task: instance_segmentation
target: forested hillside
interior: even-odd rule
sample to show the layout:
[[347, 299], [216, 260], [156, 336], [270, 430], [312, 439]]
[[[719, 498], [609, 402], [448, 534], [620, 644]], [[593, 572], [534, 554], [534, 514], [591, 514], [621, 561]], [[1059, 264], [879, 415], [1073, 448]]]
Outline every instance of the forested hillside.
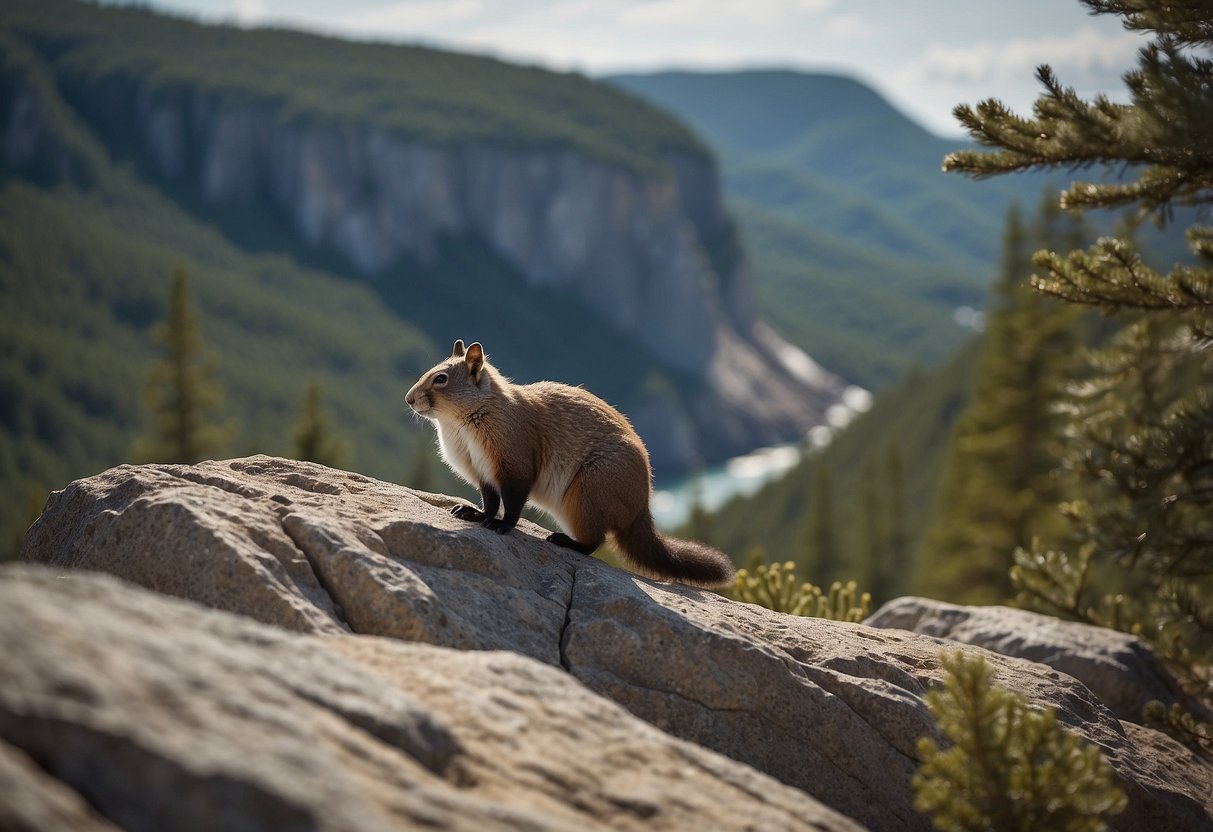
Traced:
[[[205, 25], [139, 8], [110, 8], [66, 0], [6, 0], [4, 26], [10, 36], [32, 45], [54, 68], [57, 84], [73, 98], [83, 94], [114, 96], [123, 82], [138, 83], [146, 104], [159, 91], [217, 93], [229, 102], [273, 100], [280, 120], [356, 122], [439, 143], [484, 141], [529, 147], [537, 145], [567, 147], [643, 171], [662, 166], [662, 153], [703, 153], [703, 146], [681, 122], [579, 75], [558, 73], [434, 49], [348, 41], [288, 30], [260, 29], [250, 31], [225, 25]], [[134, 122], [110, 126], [133, 131]]]
[[[847, 77], [779, 70], [751, 70], [725, 73], [683, 72], [612, 76], [609, 80], [680, 116], [710, 145], [720, 159], [727, 198], [751, 253], [760, 310], [791, 341], [849, 380], [875, 390], [897, 382], [913, 365], [944, 362], [973, 333], [954, 316], [958, 307], [982, 308], [996, 273], [1003, 216], [1011, 205], [1035, 206], [1045, 191], [1069, 185], [1069, 173], [1025, 171], [976, 184], [942, 173], [942, 158], [966, 142], [934, 136], [899, 112], [870, 87]], [[1153, 255], [1165, 261], [1186, 255], [1181, 223], [1162, 230], [1142, 229], [1140, 235]], [[1098, 229], [1112, 230], [1118, 216], [1096, 213], [1090, 220]]]
[[900, 383], [877, 397], [871, 409], [858, 417], [823, 450], [808, 450], [803, 461], [787, 475], [748, 497], [735, 499], [687, 530], [745, 561], [757, 547], [768, 562], [795, 561], [802, 577], [827, 588], [832, 580], [856, 579], [864, 590], [870, 590], [875, 571], [888, 576], [888, 590], [874, 600], [876, 604], [912, 587], [912, 555], [928, 522], [956, 420], [968, 404], [978, 352], [972, 344], [943, 365], [929, 369], [912, 369]]
[[758, 70], [727, 73], [676, 72], [612, 77], [611, 81], [679, 114], [711, 144], [721, 160], [729, 203], [751, 247], [760, 306], [772, 322], [801, 346], [846, 377], [875, 390], [892, 383], [916, 363], [942, 362], [972, 334], [953, 319], [957, 307], [981, 308], [995, 269], [1001, 218], [1011, 201], [1035, 205], [1045, 179], [1032, 175], [977, 188], [940, 172], [940, 161], [958, 143], [934, 136], [901, 114], [872, 89], [850, 78], [790, 71]]
[[[979, 346], [965, 355], [973, 380], [964, 409], [933, 410], [937, 423], [956, 422], [950, 436], [908, 465], [913, 472], [929, 471], [934, 482], [909, 486], [901, 462], [879, 464], [912, 435], [901, 421], [938, 398], [929, 390], [882, 399], [824, 452], [812, 455], [786, 479], [710, 518], [706, 531], [725, 546], [763, 543], [771, 560], [793, 559], [816, 584], [852, 576], [869, 582], [880, 602], [890, 590], [973, 603], [1017, 602], [1139, 634], [1191, 678], [1192, 690], [1207, 695], [1204, 673], [1209, 653], [1210, 427], [1210, 228], [1200, 223], [1209, 202], [1209, 147], [1193, 141], [1210, 114], [1210, 63], [1179, 44], [1208, 44], [1207, 29], [1172, 8], [1129, 18], [1128, 27], [1159, 31], [1157, 42], [1139, 53], [1139, 65], [1125, 76], [1132, 102], [1084, 101], [1044, 67], [1037, 73], [1043, 89], [1031, 119], [1017, 116], [993, 99], [956, 111], [981, 148], [948, 154], [944, 167], [982, 179], [1002, 173], [1086, 164], [1095, 168], [1089, 180], [1073, 184], [1026, 221], [1013, 211], [1007, 222], [1002, 267]], [[1170, 230], [1151, 238], [1131, 223], [1099, 239], [1090, 212], [1127, 206]], [[1208, 742], [1209, 726], [1172, 714], [1192, 736]], [[1157, 160], [1146, 166], [1098, 170], [1108, 160]], [[1186, 232], [1188, 254], [1175, 255], [1177, 232]]]
[[1052, 532], [1049, 543], [1058, 539], [1062, 518], [1056, 507], [1070, 492], [1055, 471], [1061, 460], [1064, 389], [1080, 377], [1081, 348], [1099, 342], [1099, 321], [1080, 320], [1076, 311], [1031, 290], [1031, 252], [1044, 247], [1077, 248], [1092, 238], [1090, 226], [1056, 208], [1056, 195], [1047, 195], [1038, 211], [1025, 220], [1016, 208], [1007, 217], [1000, 273], [987, 308], [987, 327], [946, 364], [927, 370], [912, 370], [900, 385], [879, 395], [872, 408], [847, 427], [822, 451], [811, 452], [787, 477], [750, 498], [736, 500], [704, 522], [703, 532], [718, 544], [738, 553], [755, 544], [771, 562], [793, 561], [818, 585], [853, 578], [879, 594], [878, 603], [898, 593], [911, 592], [954, 600], [1005, 602], [1012, 593], [1008, 574], [1016, 546], [1029, 546], [1032, 537]]

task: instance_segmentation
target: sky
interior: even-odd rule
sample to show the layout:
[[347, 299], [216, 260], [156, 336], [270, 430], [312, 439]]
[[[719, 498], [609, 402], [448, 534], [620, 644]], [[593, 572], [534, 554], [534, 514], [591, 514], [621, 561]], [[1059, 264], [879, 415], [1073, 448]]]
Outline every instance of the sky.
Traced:
[[953, 106], [995, 96], [1019, 111], [1028, 111], [1039, 88], [1033, 74], [1040, 63], [1051, 64], [1063, 82], [1089, 97], [1099, 92], [1124, 100], [1122, 74], [1131, 67], [1142, 36], [1124, 30], [1116, 16], [1092, 16], [1075, 0], [684, 0], [344, 0], [150, 0], [152, 7], [245, 26], [284, 25], [348, 37], [429, 45], [596, 76], [610, 73], [678, 69], [723, 70], [776, 67], [846, 74], [872, 85], [904, 113], [939, 135], [956, 136], [961, 131], [950, 114]]

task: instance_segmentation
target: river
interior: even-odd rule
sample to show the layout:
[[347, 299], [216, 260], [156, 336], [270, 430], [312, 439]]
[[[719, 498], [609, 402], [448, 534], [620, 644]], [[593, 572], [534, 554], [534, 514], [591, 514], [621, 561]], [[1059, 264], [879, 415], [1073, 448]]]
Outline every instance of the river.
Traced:
[[652, 497], [651, 508], [656, 524], [663, 530], [674, 529], [687, 521], [696, 499], [707, 512], [715, 511], [735, 496], [751, 496], [768, 483], [782, 476], [798, 464], [805, 453], [821, 450], [857, 415], [870, 408], [872, 397], [868, 391], [852, 386], [844, 391], [841, 402], [827, 410], [825, 424], [812, 428], [803, 441], [759, 449], [681, 479], [657, 483]]

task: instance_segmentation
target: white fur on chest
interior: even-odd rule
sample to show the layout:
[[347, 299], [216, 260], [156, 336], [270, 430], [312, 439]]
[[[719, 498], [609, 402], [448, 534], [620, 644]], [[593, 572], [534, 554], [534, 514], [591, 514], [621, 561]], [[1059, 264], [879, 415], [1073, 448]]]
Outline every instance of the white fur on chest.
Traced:
[[494, 468], [481, 444], [470, 430], [459, 423], [436, 421], [440, 450], [445, 461], [457, 474], [471, 484], [478, 487], [482, 483], [487, 483], [500, 488]]

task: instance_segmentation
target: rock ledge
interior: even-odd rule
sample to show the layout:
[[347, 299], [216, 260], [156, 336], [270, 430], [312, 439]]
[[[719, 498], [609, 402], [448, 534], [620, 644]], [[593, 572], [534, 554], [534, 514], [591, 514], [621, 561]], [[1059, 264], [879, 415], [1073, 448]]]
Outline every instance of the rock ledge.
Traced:
[[[448, 499], [305, 463], [254, 457], [192, 466], [123, 466], [75, 483], [54, 496], [26, 539], [25, 558], [53, 567], [102, 570], [151, 590], [259, 621], [262, 626], [145, 595], [96, 579], [75, 579], [56, 600], [51, 578], [19, 572], [20, 581], [41, 586], [43, 630], [64, 606], [90, 611], [79, 627], [66, 615], [56, 665], [87, 680], [85, 698], [96, 701], [95, 677], [114, 669], [70, 657], [70, 648], [156, 655], [220, 649], [190, 630], [241, 634], [244, 667], [341, 667], [335, 676], [265, 682], [268, 702], [278, 702], [287, 687], [329, 721], [334, 709], [317, 701], [332, 695], [360, 719], [399, 738], [388, 751], [410, 757], [418, 781], [442, 795], [463, 778], [494, 785], [471, 790], [505, 826], [524, 816], [548, 824], [630, 826], [643, 816], [658, 829], [710, 816], [721, 829], [737, 826], [898, 829], [930, 829], [929, 819], [914, 812], [910, 778], [917, 766], [916, 741], [935, 729], [922, 695], [942, 678], [939, 639], [897, 630], [787, 616], [683, 586], [653, 582], [545, 542], [531, 523], [504, 537], [451, 517]], [[1213, 816], [1213, 773], [1205, 762], [1160, 733], [1121, 720], [1082, 683], [1050, 666], [985, 652], [1000, 683], [1057, 712], [1061, 721], [1103, 748], [1130, 800], [1113, 824], [1118, 830], [1207, 829]], [[43, 662], [33, 639], [11, 691], [34, 685], [41, 693], [7, 704], [0, 738], [54, 770], [12, 734], [38, 701], [66, 688]], [[171, 705], [158, 714], [157, 735], [188, 729], [212, 700], [198, 696], [234, 675], [217, 669], [183, 690], [171, 681], [153, 685]], [[104, 619], [171, 607], [187, 625], [155, 627], [156, 614], [144, 618], [146, 646], [116, 624], [108, 635]], [[652, 755], [599, 731], [634, 734], [617, 705], [659, 730], [634, 741], [675, 743]], [[691, 766], [717, 779], [678, 782], [682, 768], [652, 762], [700, 753], [666, 734], [721, 754]], [[553, 732], [568, 740], [571, 750], [552, 768], [537, 768]], [[371, 771], [378, 808], [409, 801], [382, 793], [384, 773]], [[510, 771], [489, 772], [472, 764], [472, 747]], [[713, 795], [745, 807], [734, 813], [701, 802]], [[299, 731], [270, 707], [266, 722]], [[524, 777], [505, 748], [529, 759]], [[502, 745], [476, 745], [480, 733], [492, 733]], [[70, 594], [115, 597], [86, 605]], [[771, 790], [767, 804], [738, 795]], [[498, 787], [518, 799], [493, 804]], [[634, 781], [642, 775], [652, 787], [638, 795]], [[242, 642], [267, 645], [272, 659]], [[55, 774], [77, 792], [81, 781]], [[12, 603], [1, 614], [13, 622]]]

